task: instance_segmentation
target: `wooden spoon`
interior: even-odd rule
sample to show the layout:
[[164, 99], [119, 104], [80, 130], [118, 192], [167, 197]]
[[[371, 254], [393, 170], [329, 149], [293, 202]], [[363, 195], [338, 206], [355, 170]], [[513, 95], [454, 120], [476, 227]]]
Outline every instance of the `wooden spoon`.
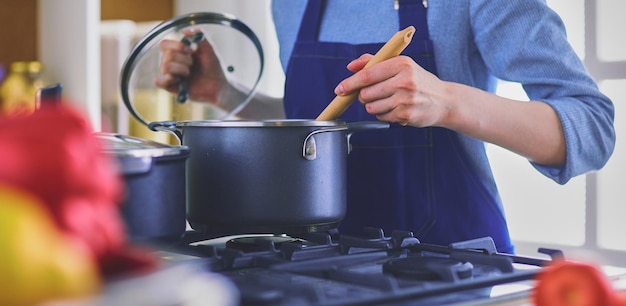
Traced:
[[[368, 62], [363, 69], [365, 69], [385, 60], [399, 55], [406, 47], [410, 43], [414, 33], [415, 33], [415, 29], [413, 26], [409, 26], [393, 35]], [[359, 93], [359, 90], [347, 95], [336, 96], [320, 114], [315, 120], [335, 120], [346, 110], [357, 97]]]

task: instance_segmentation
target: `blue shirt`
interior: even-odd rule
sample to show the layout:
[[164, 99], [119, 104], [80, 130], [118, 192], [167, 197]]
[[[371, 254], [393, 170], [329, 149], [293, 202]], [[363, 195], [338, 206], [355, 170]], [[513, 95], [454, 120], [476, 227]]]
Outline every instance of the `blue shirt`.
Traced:
[[[494, 93], [498, 79], [520, 83], [531, 100], [543, 101], [555, 109], [562, 123], [566, 144], [566, 164], [558, 168], [532, 164], [538, 171], [560, 184], [564, 184], [573, 177], [591, 171], [599, 169], [607, 162], [614, 149], [615, 137], [613, 124], [614, 110], [611, 100], [600, 92], [596, 84], [567, 40], [565, 28], [559, 16], [545, 4], [545, 0], [526, 0], [522, 1], [500, 0], [430, 0], [428, 4], [428, 24], [435, 51], [439, 79], [464, 84]], [[328, 0], [320, 30], [319, 40], [352, 43], [377, 43], [386, 41], [399, 30], [398, 19], [393, 0]], [[281, 64], [286, 68], [306, 4], [307, 0], [272, 0], [272, 11], [280, 46]], [[483, 141], [462, 135], [461, 140], [470, 158], [493, 193], [497, 194]]]

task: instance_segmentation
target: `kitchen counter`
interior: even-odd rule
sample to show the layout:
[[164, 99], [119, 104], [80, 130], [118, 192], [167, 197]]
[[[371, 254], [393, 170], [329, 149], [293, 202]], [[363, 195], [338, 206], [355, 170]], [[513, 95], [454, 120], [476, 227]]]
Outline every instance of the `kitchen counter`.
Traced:
[[122, 305], [145, 306], [170, 306], [174, 305], [185, 306], [197, 305], [228, 306], [238, 305], [238, 292], [232, 283], [219, 274], [207, 272], [192, 262], [184, 263], [179, 263], [143, 276], [115, 281], [108, 284], [100, 295], [77, 300], [51, 302], [39, 306], [99, 306]]
[[[512, 287], [510, 287], [511, 291], [507, 292], [507, 288], [514, 285], [504, 285], [501, 291], [497, 289], [492, 292], [492, 297], [488, 300], [469, 302], [456, 305], [454, 306], [531, 306], [533, 305], [530, 297], [532, 293], [533, 283], [529, 281], [516, 284], [519, 290], [516, 290]], [[621, 292], [626, 292], [626, 268], [611, 266], [601, 266], [602, 270], [612, 283], [615, 290]]]

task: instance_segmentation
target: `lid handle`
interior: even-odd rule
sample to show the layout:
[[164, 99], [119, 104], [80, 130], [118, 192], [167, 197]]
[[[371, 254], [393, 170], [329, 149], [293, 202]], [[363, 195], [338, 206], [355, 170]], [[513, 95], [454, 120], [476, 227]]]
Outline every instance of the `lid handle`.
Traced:
[[[180, 76], [178, 94], [177, 98], [177, 102], [181, 103], [185, 103], [188, 98], [188, 83], [186, 78]], [[196, 32], [190, 37], [185, 36], [180, 41], [187, 46], [192, 46], [190, 45], [196, 44], [204, 39], [204, 34], [201, 32]]]

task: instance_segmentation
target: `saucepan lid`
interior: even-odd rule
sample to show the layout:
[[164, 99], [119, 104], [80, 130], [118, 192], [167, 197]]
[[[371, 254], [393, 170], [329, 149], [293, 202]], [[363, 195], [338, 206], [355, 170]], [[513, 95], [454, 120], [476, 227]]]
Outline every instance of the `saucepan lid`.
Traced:
[[[263, 73], [264, 57], [261, 43], [253, 31], [245, 24], [232, 15], [212, 12], [199, 12], [178, 16], [160, 23], [146, 34], [134, 47], [123, 65], [120, 78], [120, 93], [125, 106], [133, 117], [145, 126], [152, 122], [168, 120], [196, 120], [236, 118], [236, 114], [244, 108], [256, 92]], [[186, 39], [182, 32], [186, 27], [202, 32], [203, 38], [209, 40], [220, 60], [222, 69], [230, 82], [247, 91], [247, 95], [240, 101], [234, 101], [237, 107], [228, 113], [207, 103], [185, 99], [183, 103], [174, 95], [154, 85], [154, 79], [159, 74], [161, 55], [158, 43], [165, 39], [182, 40]]]
[[146, 139], [125, 135], [115, 133], [97, 132], [93, 134], [101, 142], [103, 152], [119, 158], [126, 157], [147, 157], [156, 158], [168, 156], [186, 156], [191, 150], [186, 146], [175, 146], [161, 143]]

